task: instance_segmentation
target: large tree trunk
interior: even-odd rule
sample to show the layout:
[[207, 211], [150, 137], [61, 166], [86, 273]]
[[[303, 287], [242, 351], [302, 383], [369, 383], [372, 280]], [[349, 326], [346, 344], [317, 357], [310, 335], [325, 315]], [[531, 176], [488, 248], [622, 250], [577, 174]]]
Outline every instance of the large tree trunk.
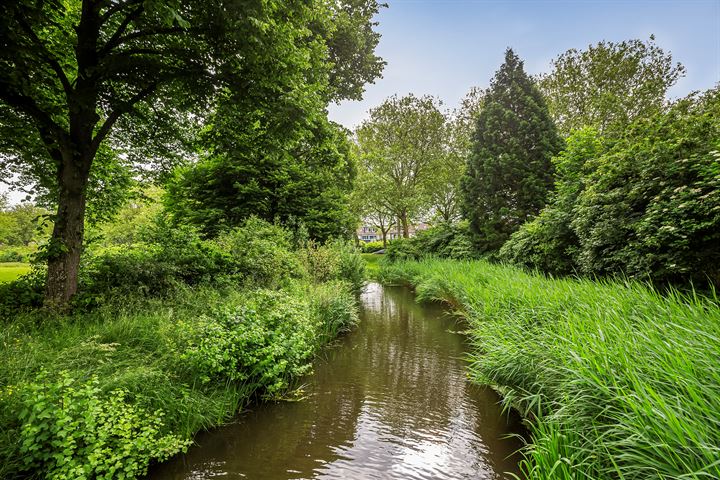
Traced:
[[48, 252], [48, 267], [45, 298], [45, 305], [54, 308], [61, 308], [66, 306], [72, 297], [77, 291], [79, 266], [84, 234], [84, 219], [86, 203], [86, 190], [89, 171], [86, 167], [89, 163], [88, 159], [81, 156], [75, 158], [71, 155], [65, 156], [58, 172], [59, 185], [58, 208]]

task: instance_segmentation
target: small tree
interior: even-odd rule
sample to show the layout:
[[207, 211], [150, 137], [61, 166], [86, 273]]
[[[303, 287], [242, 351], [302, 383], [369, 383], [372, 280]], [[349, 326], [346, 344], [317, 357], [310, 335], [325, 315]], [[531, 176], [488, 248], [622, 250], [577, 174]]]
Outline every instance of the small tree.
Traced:
[[551, 157], [561, 149], [562, 144], [541, 93], [523, 69], [523, 63], [512, 50], [508, 49], [505, 55], [505, 61], [493, 79], [484, 99], [483, 107], [477, 118], [473, 152], [468, 161], [467, 170], [462, 183], [464, 201], [463, 208], [480, 251], [485, 252], [498, 250], [506, 239], [525, 222], [537, 214], [544, 205], [553, 181]]

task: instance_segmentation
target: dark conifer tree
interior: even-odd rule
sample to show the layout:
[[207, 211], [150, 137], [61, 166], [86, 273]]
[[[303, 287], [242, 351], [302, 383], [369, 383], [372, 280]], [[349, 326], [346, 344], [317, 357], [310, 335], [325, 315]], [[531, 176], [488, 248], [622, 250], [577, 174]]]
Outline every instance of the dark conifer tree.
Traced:
[[545, 204], [553, 183], [553, 175], [551, 157], [561, 150], [563, 142], [557, 131], [541, 93], [523, 69], [523, 61], [508, 47], [505, 57], [505, 61], [496, 74], [486, 94], [483, 108], [478, 116], [473, 148], [462, 183], [464, 214], [468, 220], [478, 248], [482, 252], [490, 252], [499, 249], [508, 237], [529, 219], [536, 215]]

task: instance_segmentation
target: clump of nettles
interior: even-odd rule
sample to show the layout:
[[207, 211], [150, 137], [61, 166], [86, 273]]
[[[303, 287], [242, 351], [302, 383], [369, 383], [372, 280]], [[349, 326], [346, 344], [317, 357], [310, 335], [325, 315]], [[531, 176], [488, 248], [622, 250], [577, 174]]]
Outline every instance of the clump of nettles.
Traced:
[[145, 474], [151, 459], [163, 460], [178, 452], [186, 450], [192, 441], [164, 432], [163, 413], [160, 409], [151, 413], [128, 401], [128, 390], [118, 388], [104, 395], [95, 376], [84, 382], [73, 378], [65, 371], [55, 378], [51, 378], [45, 373], [40, 374], [35, 381], [22, 387], [16, 392], [23, 406], [19, 416], [22, 426], [20, 430], [21, 451], [26, 469], [45, 472], [46, 478], [62, 480], [126, 478], [134, 478]]

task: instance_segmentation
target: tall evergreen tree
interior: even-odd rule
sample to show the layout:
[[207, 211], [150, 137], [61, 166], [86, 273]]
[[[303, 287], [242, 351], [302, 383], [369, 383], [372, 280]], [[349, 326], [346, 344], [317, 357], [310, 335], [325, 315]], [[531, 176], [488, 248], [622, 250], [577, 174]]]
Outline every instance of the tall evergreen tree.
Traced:
[[541, 93], [523, 69], [523, 63], [509, 47], [505, 55], [505, 61], [495, 76], [484, 98], [484, 105], [478, 116], [473, 148], [462, 183], [464, 215], [468, 218], [477, 246], [482, 253], [498, 250], [510, 234], [540, 211], [553, 184], [553, 177], [551, 157], [562, 149], [562, 143]]

